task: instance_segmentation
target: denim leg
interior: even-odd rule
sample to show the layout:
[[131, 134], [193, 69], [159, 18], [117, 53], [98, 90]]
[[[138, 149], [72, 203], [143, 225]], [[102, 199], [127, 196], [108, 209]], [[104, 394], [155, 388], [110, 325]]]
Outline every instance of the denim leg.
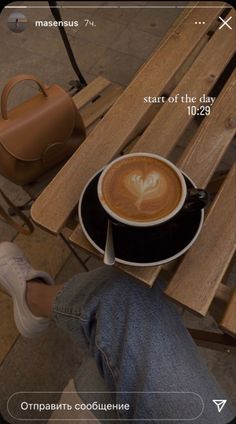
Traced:
[[[174, 307], [167, 299], [156, 282], [152, 288], [147, 287], [129, 276], [112, 267], [103, 267], [93, 271], [76, 276], [66, 284], [55, 300], [54, 307], [54, 318], [57, 324], [71, 334], [72, 338], [93, 355], [101, 374], [111, 391], [118, 392], [115, 399], [116, 403], [129, 403], [130, 409], [121, 413], [119, 417], [127, 419], [133, 418], [138, 423], [152, 422], [165, 423], [174, 418], [179, 423], [202, 414], [194, 421], [198, 424], [227, 424], [232, 420], [236, 413], [229, 400], [220, 414], [211, 399], [228, 399], [200, 357], [194, 342], [182, 323], [181, 318]], [[189, 392], [184, 395], [173, 392]], [[169, 396], [163, 392], [172, 392]], [[146, 392], [162, 392], [151, 394]]]

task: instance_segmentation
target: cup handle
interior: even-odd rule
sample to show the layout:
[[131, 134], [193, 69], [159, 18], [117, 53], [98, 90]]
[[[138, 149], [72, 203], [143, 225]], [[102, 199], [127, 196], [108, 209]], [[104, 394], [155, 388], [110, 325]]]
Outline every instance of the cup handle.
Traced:
[[205, 208], [209, 202], [209, 198], [210, 198], [209, 194], [206, 190], [202, 189], [195, 188], [191, 188], [187, 190], [187, 194], [185, 202], [183, 208], [184, 211], [196, 211]]

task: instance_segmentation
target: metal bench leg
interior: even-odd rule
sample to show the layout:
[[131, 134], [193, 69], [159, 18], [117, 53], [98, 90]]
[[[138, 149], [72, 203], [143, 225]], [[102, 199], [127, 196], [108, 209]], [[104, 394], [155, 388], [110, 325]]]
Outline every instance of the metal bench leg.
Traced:
[[60, 234], [61, 237], [65, 243], [82, 266], [85, 270], [87, 273], [89, 270], [90, 269], [86, 266], [85, 262], [87, 261], [83, 262], [81, 259], [74, 248], [73, 249], [72, 245], [64, 235], [65, 234], [61, 233]]

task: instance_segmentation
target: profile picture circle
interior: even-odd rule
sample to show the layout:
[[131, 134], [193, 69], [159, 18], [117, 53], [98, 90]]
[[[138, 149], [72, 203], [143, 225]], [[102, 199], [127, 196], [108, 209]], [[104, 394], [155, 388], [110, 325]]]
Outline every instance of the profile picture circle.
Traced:
[[28, 22], [26, 17], [22, 13], [16, 12], [14, 12], [10, 14], [8, 18], [8, 27], [12, 32], [19, 33], [23, 32], [26, 29], [27, 23]]

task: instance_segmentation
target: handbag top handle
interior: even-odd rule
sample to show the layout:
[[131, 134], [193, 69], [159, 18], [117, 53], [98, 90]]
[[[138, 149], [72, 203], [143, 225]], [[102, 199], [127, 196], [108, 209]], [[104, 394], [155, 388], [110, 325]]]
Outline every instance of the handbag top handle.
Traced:
[[6, 120], [8, 119], [7, 108], [7, 103], [10, 92], [15, 85], [21, 82], [29, 80], [36, 82], [45, 97], [49, 97], [46, 91], [46, 87], [42, 84], [42, 82], [32, 75], [22, 74], [24, 75], [19, 75], [14, 77], [7, 83], [2, 92], [1, 101], [1, 111], [2, 117], [5, 121]]

